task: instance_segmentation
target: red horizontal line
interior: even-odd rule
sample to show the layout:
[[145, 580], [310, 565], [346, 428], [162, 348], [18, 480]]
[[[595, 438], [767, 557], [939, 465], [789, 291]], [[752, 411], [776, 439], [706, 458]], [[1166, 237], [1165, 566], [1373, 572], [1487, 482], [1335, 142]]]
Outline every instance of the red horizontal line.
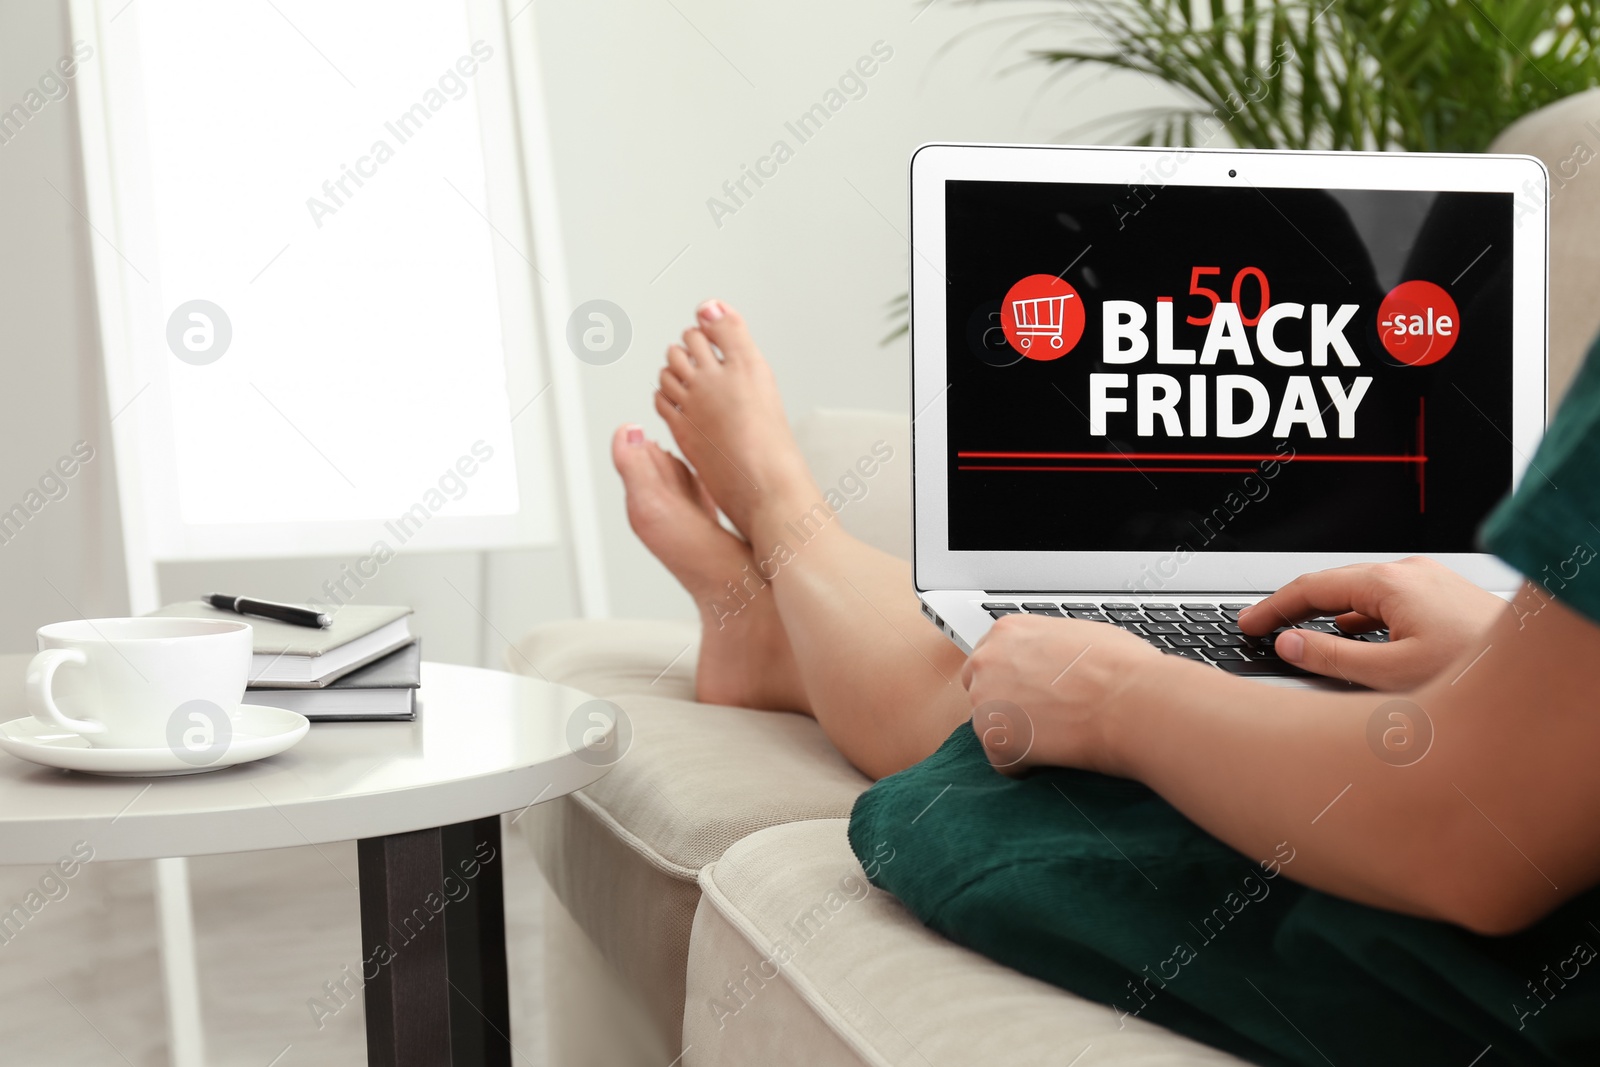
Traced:
[[[1254, 462], [1276, 460], [1282, 462], [1318, 461], [1323, 462], [1370, 462], [1427, 463], [1427, 456], [1399, 455], [1314, 454], [1297, 452], [1291, 456], [1275, 453], [1253, 454], [1205, 453], [1119, 453], [1118, 458], [1134, 460], [1180, 460], [1239, 461]], [[1112, 455], [1102, 452], [974, 452], [957, 452], [958, 458], [1009, 459], [1110, 459]]]
[[1141, 472], [1201, 472], [1224, 473], [1256, 473], [1256, 467], [1141, 467], [1134, 465], [1110, 466], [1008, 465], [960, 465], [957, 470], [1034, 471], [1076, 471]]

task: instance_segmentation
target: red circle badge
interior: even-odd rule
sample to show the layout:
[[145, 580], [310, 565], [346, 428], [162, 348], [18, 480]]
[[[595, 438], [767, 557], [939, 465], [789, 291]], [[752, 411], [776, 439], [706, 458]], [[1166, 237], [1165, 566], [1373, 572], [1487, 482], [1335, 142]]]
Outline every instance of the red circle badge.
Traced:
[[1411, 280], [1399, 284], [1386, 295], [1378, 308], [1378, 328], [1381, 341], [1388, 353], [1402, 363], [1413, 366], [1423, 366], [1437, 362], [1446, 356], [1455, 345], [1461, 328], [1459, 311], [1452, 297], [1439, 285], [1423, 280]]
[[1043, 361], [1053, 360], [1070, 352], [1081, 338], [1086, 323], [1083, 302], [1072, 285], [1054, 275], [1034, 274], [1017, 281], [1008, 291], [1001, 306], [1001, 322], [1006, 341], [1017, 351], [1028, 358]]

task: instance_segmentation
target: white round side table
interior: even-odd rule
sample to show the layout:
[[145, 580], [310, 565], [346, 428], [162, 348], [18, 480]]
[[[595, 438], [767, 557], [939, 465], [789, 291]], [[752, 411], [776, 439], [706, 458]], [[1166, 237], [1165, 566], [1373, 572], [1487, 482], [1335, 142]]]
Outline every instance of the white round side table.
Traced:
[[[358, 854], [368, 1064], [389, 1067], [511, 1063], [499, 816], [568, 794], [599, 779], [614, 761], [616, 723], [585, 693], [521, 676], [477, 668], [424, 663], [417, 718], [411, 722], [314, 723], [308, 736], [287, 752], [256, 762], [196, 775], [145, 779], [100, 777], [38, 766], [0, 753], [0, 864], [53, 864], [87, 842], [96, 860], [150, 859], [270, 849], [356, 839]], [[28, 657], [6, 657], [0, 675], [0, 721], [19, 716], [20, 673]]]

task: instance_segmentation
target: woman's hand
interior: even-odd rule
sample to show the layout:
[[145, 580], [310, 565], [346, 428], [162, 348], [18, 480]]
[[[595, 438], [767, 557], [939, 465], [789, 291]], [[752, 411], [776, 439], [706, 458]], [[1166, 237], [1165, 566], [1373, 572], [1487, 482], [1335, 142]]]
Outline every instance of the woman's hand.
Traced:
[[1238, 624], [1247, 635], [1263, 636], [1277, 628], [1324, 615], [1334, 615], [1336, 626], [1348, 633], [1363, 633], [1387, 627], [1391, 638], [1386, 644], [1354, 640], [1333, 634], [1295, 628], [1278, 636], [1274, 648], [1282, 659], [1306, 670], [1380, 690], [1406, 690], [1426, 682], [1463, 654], [1488, 631], [1498, 615], [1509, 610], [1507, 603], [1429, 558], [1413, 557], [1392, 563], [1352, 565], [1303, 575], [1239, 615]]
[[1140, 638], [1108, 624], [1029, 615], [1012, 615], [998, 619], [967, 660], [960, 675], [973, 703], [973, 726], [992, 764], [1004, 773], [1017, 774], [1035, 765], [1068, 766], [1112, 772], [1104, 733], [1113, 696], [1139, 670], [1170, 660]]

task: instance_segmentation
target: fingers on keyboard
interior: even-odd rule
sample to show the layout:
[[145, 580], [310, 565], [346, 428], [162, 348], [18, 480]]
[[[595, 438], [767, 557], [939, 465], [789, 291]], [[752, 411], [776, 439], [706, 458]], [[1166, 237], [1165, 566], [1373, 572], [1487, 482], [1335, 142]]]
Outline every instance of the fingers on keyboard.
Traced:
[[[1290, 627], [1282, 627], [1260, 638], [1245, 636], [1236, 622], [1239, 613], [1250, 604], [1241, 602], [1147, 602], [1029, 601], [983, 602], [981, 606], [997, 619], [1006, 615], [1025, 613], [1055, 618], [1068, 617], [1082, 621], [1110, 623], [1140, 637], [1163, 652], [1210, 664], [1239, 675], [1301, 675], [1308, 673], [1278, 659], [1273, 646], [1277, 635]], [[1343, 631], [1330, 616], [1298, 622], [1297, 627], [1375, 643], [1388, 642], [1389, 634], [1381, 629], [1360, 633]]]

